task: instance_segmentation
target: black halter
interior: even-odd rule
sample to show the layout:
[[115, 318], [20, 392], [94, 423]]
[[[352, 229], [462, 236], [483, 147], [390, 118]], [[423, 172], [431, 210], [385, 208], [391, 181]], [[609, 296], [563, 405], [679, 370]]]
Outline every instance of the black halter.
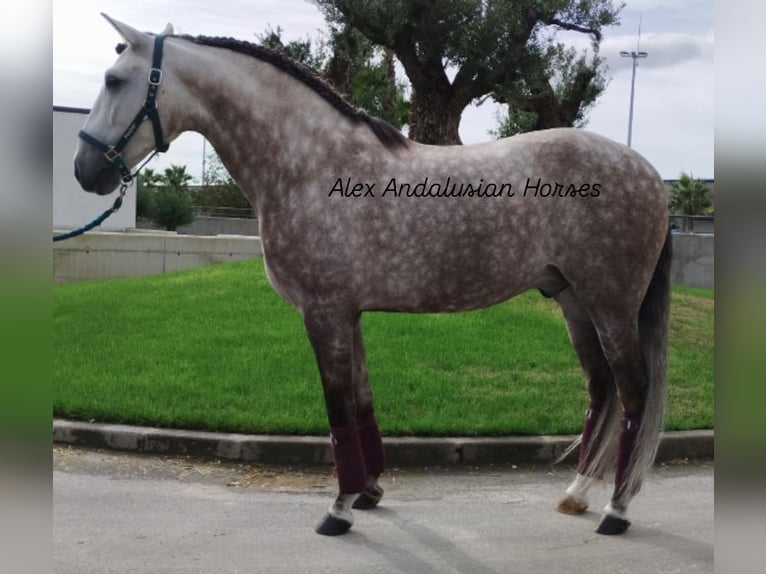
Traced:
[[152, 67], [149, 72], [148, 79], [148, 91], [144, 105], [123, 133], [116, 144], [111, 146], [105, 144], [82, 130], [78, 134], [81, 139], [104, 152], [105, 157], [118, 168], [122, 176], [121, 181], [126, 188], [138, 172], [131, 173], [123, 159], [121, 153], [142, 122], [148, 117], [152, 123], [155, 141], [155, 151], [147, 160], [147, 162], [160, 152], [166, 152], [169, 148], [169, 144], [164, 143], [156, 102], [156, 95], [162, 79], [161, 63], [162, 59], [164, 36], [159, 34], [155, 37]]

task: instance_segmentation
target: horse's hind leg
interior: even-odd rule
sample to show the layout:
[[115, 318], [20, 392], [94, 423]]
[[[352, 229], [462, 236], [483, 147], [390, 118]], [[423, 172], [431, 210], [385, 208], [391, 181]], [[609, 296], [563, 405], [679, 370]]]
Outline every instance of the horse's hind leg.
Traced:
[[622, 534], [631, 525], [626, 516], [628, 504], [640, 488], [645, 468], [643, 462], [636, 462], [637, 455], [645, 449], [643, 445], [638, 449], [638, 440], [646, 403], [649, 379], [645, 361], [642, 353], [639, 336], [637, 314], [626, 313], [619, 317], [614, 314], [605, 313], [593, 319], [601, 336], [602, 347], [613, 373], [622, 410], [616, 462], [614, 491], [610, 503], [606, 506], [604, 515], [597, 529], [600, 534]]
[[367, 372], [361, 324], [361, 319], [357, 319], [354, 328], [353, 339], [352, 376], [356, 406], [356, 418], [367, 474], [367, 479], [365, 488], [353, 504], [353, 508], [365, 510], [375, 508], [383, 497], [383, 490], [378, 484], [378, 480], [384, 469], [385, 464], [383, 447], [380, 433], [374, 413], [372, 393], [369, 384]]
[[353, 523], [351, 508], [356, 499], [366, 486], [367, 475], [361, 441], [356, 422], [356, 407], [352, 381], [352, 366], [354, 318], [340, 312], [336, 313], [314, 308], [303, 311], [304, 324], [315, 353], [322, 381], [325, 400], [331, 432], [332, 447], [339, 488], [339, 494], [329, 511], [316, 528], [317, 533], [325, 535], [338, 535], [347, 532]]
[[609, 428], [615, 417], [616, 395], [613, 375], [602, 349], [599, 338], [589, 314], [570, 287], [561, 292], [556, 298], [562, 309], [566, 322], [570, 340], [576, 352], [587, 383], [589, 399], [589, 407], [586, 413], [582, 433], [579, 440], [580, 446], [579, 460], [575, 479], [566, 490], [566, 496], [559, 501], [557, 511], [568, 514], [582, 514], [588, 507], [587, 492], [594, 482], [602, 477], [605, 471], [605, 460], [609, 458]]

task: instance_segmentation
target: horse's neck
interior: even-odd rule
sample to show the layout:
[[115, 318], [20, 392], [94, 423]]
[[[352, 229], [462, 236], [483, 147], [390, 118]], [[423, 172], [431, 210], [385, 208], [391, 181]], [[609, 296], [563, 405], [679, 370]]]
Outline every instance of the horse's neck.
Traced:
[[369, 138], [360, 129], [300, 81], [256, 58], [221, 49], [215, 49], [184, 42], [185, 56], [177, 71], [188, 91], [189, 102], [181, 102], [187, 116], [183, 129], [197, 131], [210, 141], [227, 169], [251, 201], [255, 203], [255, 195], [286, 187], [281, 193], [289, 191], [289, 181], [300, 181], [306, 170], [338, 170], [334, 163], [349, 156], [361, 138]]

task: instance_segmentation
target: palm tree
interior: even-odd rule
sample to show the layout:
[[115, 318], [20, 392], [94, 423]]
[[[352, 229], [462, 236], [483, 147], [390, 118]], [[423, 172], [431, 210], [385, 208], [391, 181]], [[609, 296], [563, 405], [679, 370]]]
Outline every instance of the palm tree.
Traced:
[[162, 181], [167, 188], [177, 191], [186, 191], [189, 183], [194, 178], [186, 170], [186, 165], [173, 165], [167, 168], [166, 168], [162, 177]]
[[156, 224], [168, 230], [174, 230], [178, 227], [192, 222], [194, 218], [193, 207], [188, 188], [188, 183], [192, 180], [192, 176], [186, 171], [186, 166], [172, 165], [159, 174], [150, 168], [144, 169], [139, 177], [139, 189], [137, 205], [137, 217], [150, 219]]
[[[702, 215], [710, 213], [713, 207], [713, 195], [711, 190], [708, 185], [699, 179], [695, 179], [691, 174], [682, 173], [677, 182], [673, 184], [670, 192], [669, 205], [672, 213], [686, 215]], [[689, 231], [693, 229], [693, 224], [691, 219], [685, 219], [684, 224], [684, 230]]]

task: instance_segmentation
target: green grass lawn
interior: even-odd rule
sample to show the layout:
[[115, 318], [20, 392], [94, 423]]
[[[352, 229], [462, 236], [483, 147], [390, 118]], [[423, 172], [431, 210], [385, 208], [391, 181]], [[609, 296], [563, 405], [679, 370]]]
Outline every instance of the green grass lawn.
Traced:
[[[54, 415], [76, 419], [253, 433], [325, 434], [327, 429], [320, 379], [299, 314], [273, 291], [265, 277], [261, 259], [148, 277], [61, 285], [54, 287]], [[362, 315], [369, 372], [376, 399], [376, 412], [384, 435], [483, 435], [579, 433], [587, 401], [582, 377], [557, 304], [529, 291], [511, 301], [470, 313], [418, 315], [374, 313]], [[676, 288], [672, 299], [668, 429], [710, 428], [713, 424], [713, 291]]]

